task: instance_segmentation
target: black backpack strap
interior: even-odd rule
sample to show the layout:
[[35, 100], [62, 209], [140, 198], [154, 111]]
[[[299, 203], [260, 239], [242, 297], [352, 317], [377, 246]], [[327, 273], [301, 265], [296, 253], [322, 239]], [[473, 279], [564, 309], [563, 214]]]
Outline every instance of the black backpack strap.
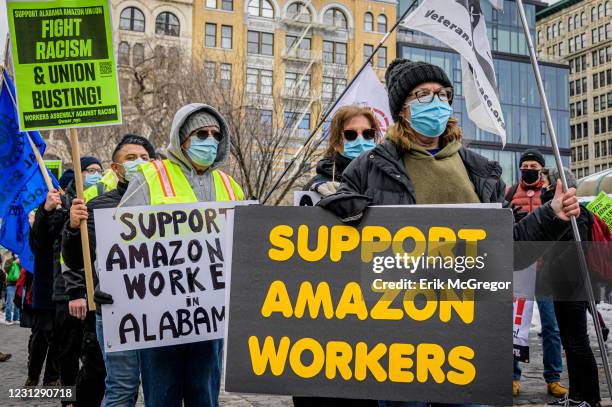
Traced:
[[512, 203], [512, 200], [518, 188], [519, 184], [518, 183], [514, 185], [513, 185], [508, 192], [505, 197], [505, 200], [509, 202], [510, 203]]

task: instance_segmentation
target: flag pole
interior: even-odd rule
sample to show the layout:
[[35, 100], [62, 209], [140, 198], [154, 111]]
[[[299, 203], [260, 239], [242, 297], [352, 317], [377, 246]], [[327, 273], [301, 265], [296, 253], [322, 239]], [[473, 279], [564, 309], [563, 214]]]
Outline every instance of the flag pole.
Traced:
[[[551, 115], [539, 67], [529, 29], [524, 7], [522, 0], [516, 0], [517, 7], [519, 12], [528, 47], [530, 58], [546, 119], [549, 134], [556, 163], [562, 181], [564, 192], [568, 189], [564, 170]], [[581, 239], [576, 218], [571, 216], [570, 221], [578, 253], [580, 268], [584, 278], [589, 305], [593, 319], [594, 324], [603, 364], [609, 392], [612, 400], [612, 377], [600, 323], [597, 314], [595, 299], [588, 270], [585, 254], [581, 244]]]
[[417, 2], [419, 0], [413, 0], [393, 26], [380, 41], [371, 54], [357, 72], [342, 92], [336, 99], [332, 105], [328, 108], [315, 127], [311, 132], [305, 141], [300, 147], [297, 152], [293, 155], [288, 164], [269, 190], [261, 202], [261, 204], [265, 204], [279, 185], [282, 180], [289, 171], [301, 153], [312, 140], [318, 132], [327, 119], [328, 117], [362, 72], [372, 60], [378, 51], [406, 17]]

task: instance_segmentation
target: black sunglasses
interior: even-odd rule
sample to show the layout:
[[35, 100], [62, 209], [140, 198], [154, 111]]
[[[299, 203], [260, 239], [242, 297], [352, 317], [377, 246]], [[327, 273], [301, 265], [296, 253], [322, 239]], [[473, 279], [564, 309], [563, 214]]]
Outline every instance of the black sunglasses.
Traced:
[[192, 136], [194, 136], [201, 140], [205, 140], [209, 137], [211, 136], [215, 138], [219, 143], [223, 138], [221, 132], [220, 132], [216, 130], [206, 130], [200, 129], [193, 133]]
[[343, 132], [344, 138], [348, 141], [352, 141], [356, 140], [359, 135], [363, 135], [361, 136], [366, 140], [373, 140], [376, 136], [376, 131], [373, 129], [366, 129], [361, 132], [361, 133], [355, 130], [344, 130]]

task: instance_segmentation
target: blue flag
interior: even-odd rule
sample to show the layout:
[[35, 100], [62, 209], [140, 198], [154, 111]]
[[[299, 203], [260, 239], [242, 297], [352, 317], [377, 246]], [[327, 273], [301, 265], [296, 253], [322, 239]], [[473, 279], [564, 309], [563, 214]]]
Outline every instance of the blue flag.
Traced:
[[[2, 221], [0, 229], [0, 245], [19, 255], [23, 267], [29, 272], [34, 272], [34, 260], [29, 244], [29, 225], [28, 214], [45, 201], [48, 189], [37, 164], [36, 157], [28, 139], [28, 133], [19, 131], [17, 110], [15, 104], [15, 90], [11, 80], [7, 73], [3, 71], [3, 81], [0, 93], [0, 217]], [[44, 141], [38, 132], [29, 132], [30, 137], [42, 155], [46, 146]], [[49, 172], [52, 181], [57, 188], [57, 182]]]

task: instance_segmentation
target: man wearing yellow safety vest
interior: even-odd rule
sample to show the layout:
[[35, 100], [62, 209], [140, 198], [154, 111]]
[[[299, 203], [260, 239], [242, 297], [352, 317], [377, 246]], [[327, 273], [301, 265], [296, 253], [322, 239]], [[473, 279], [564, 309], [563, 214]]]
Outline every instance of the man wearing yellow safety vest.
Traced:
[[[219, 169], [229, 155], [230, 143], [229, 129], [223, 117], [212, 107], [202, 104], [190, 104], [182, 108], [176, 113], [172, 124], [168, 149], [168, 159], [152, 162], [139, 167], [139, 172], [130, 183], [120, 206], [138, 206], [215, 201], [244, 200], [243, 190], [234, 180]], [[187, 405], [206, 407], [217, 407], [220, 387], [222, 340], [209, 341], [146, 349], [140, 352], [141, 371], [145, 401], [148, 407]]]
[[85, 202], [89, 202], [96, 197], [115, 189], [117, 187], [118, 179], [116, 173], [111, 169], [106, 171], [103, 176], [98, 173], [97, 180], [99, 176], [99, 181], [85, 189], [84, 192], [84, 198]]

